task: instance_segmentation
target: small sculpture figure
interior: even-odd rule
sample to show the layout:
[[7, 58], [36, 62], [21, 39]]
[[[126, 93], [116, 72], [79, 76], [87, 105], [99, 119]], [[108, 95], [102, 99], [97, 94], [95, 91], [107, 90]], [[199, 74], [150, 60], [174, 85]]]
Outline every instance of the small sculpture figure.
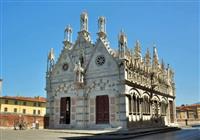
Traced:
[[79, 60], [78, 65], [76, 62], [74, 70], [75, 74], [75, 82], [82, 83], [83, 83], [84, 76], [83, 75], [84, 70], [81, 66], [81, 62]]

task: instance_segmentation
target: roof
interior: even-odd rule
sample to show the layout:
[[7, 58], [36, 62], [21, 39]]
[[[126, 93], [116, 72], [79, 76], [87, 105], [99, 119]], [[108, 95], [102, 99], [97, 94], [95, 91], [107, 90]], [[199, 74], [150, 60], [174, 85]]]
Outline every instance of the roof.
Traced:
[[0, 99], [4, 99], [17, 100], [26, 101], [39, 102], [44, 102], [45, 103], [46, 102], [46, 98], [38, 96], [39, 97], [30, 97], [16, 96], [3, 96], [1, 97], [0, 98]]
[[185, 111], [183, 112], [188, 111], [195, 111], [195, 109], [187, 108], [177, 108], [177, 111]]
[[200, 107], [200, 104], [194, 104], [190, 105], [187, 105], [176, 107], [176, 110], [183, 111], [189, 111], [196, 110], [197, 107]]

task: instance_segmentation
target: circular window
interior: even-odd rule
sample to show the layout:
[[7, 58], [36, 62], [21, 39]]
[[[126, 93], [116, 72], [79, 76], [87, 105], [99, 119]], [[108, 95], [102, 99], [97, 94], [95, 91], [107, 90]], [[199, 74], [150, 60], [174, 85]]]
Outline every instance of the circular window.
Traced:
[[68, 64], [67, 63], [63, 64], [63, 67], [62, 67], [64, 71], [68, 70]]
[[105, 57], [102, 55], [100, 55], [96, 57], [96, 64], [99, 65], [103, 65], [105, 62]]

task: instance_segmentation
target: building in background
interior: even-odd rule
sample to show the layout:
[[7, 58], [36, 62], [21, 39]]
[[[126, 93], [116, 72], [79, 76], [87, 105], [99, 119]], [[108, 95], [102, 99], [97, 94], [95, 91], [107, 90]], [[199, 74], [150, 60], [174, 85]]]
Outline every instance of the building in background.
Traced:
[[26, 124], [28, 128], [34, 127], [33, 126], [34, 123], [38, 125], [40, 129], [44, 127], [44, 117], [46, 113], [46, 98], [40, 97], [33, 97], [35, 98], [28, 97], [24, 97], [18, 96], [14, 97], [10, 96], [3, 96], [1, 97], [0, 98], [0, 113], [1, 111], [0, 118], [0, 127], [14, 127], [14, 125], [19, 123], [22, 122]]
[[65, 35], [63, 43], [64, 45], [56, 63], [54, 57], [53, 48], [49, 53], [47, 61], [46, 83], [47, 99], [47, 113], [49, 117], [50, 128], [94, 128], [117, 127], [125, 128], [138, 127], [149, 127], [165, 125], [172, 125], [176, 124], [175, 92], [174, 73], [170, 67], [159, 60], [157, 50], [155, 46], [153, 48], [153, 56], [150, 55], [148, 48], [146, 54], [142, 58], [140, 41], [136, 41], [134, 51], [130, 51], [128, 48], [127, 37], [124, 31], [121, 31], [118, 36], [118, 50], [116, 51], [110, 48], [110, 46], [106, 32], [106, 21], [105, 17], [99, 17], [98, 22], [98, 36], [95, 43], [92, 42], [88, 27], [88, 14], [84, 11], [80, 17], [80, 31], [78, 32], [78, 36], [74, 44], [72, 41], [72, 28], [68, 25], [64, 31]]
[[177, 122], [181, 125], [193, 125], [200, 124], [200, 104], [194, 104], [190, 105], [184, 105], [177, 107], [176, 108], [177, 118]]

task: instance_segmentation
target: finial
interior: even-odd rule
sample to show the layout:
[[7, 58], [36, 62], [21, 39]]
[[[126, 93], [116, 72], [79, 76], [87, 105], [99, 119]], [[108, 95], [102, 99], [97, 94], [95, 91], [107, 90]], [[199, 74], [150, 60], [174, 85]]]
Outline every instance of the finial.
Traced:
[[136, 40], [136, 46], [140, 46], [139, 40]]
[[141, 49], [140, 45], [139, 40], [136, 40], [134, 51], [134, 58], [137, 59], [141, 59], [142, 58], [141, 53]]
[[102, 16], [98, 18], [98, 33], [99, 37], [105, 37], [106, 35], [106, 21], [105, 17]]
[[55, 61], [54, 51], [52, 47], [48, 55], [47, 64], [47, 73], [48, 75], [50, 71], [51, 72], [54, 66], [54, 59]]
[[52, 59], [54, 62], [55, 58], [54, 53], [54, 49], [52, 47], [49, 53], [48, 58], [51, 62]]
[[72, 32], [72, 28], [71, 28], [70, 24], [66, 26], [65, 31], [66, 32], [70, 32], [71, 33]]
[[120, 43], [127, 43], [127, 37], [123, 30], [122, 28], [119, 34], [118, 39]]
[[163, 58], [161, 61], [161, 69], [164, 70], [165, 70], [165, 64]]
[[128, 53], [127, 44], [127, 38], [124, 32], [121, 30], [118, 36], [118, 40], [119, 52], [119, 58], [121, 59], [125, 59], [126, 57], [127, 51]]
[[153, 57], [157, 62], [159, 60], [158, 56], [157, 49], [154, 44], [153, 46]]
[[106, 33], [106, 28], [105, 23], [106, 25], [106, 21], [105, 17], [101, 16], [100, 18], [99, 16], [98, 22], [99, 32], [103, 32]]
[[156, 69], [160, 67], [159, 62], [159, 60], [157, 50], [155, 44], [153, 44], [153, 64], [152, 62], [153, 68], [155, 68]]
[[141, 50], [139, 40], [136, 40], [135, 47], [140, 53]]
[[88, 15], [86, 11], [83, 11], [80, 16], [80, 30], [83, 31], [88, 31]]
[[145, 55], [145, 57], [146, 65], [149, 66], [150, 66], [151, 61], [151, 57], [150, 52], [148, 47]]
[[147, 48], [146, 56], [151, 59], [149, 48]]
[[70, 25], [66, 25], [68, 26], [66, 27], [64, 33], [65, 31], [65, 37], [64, 37], [66, 41], [71, 42], [72, 42], [72, 29]]

